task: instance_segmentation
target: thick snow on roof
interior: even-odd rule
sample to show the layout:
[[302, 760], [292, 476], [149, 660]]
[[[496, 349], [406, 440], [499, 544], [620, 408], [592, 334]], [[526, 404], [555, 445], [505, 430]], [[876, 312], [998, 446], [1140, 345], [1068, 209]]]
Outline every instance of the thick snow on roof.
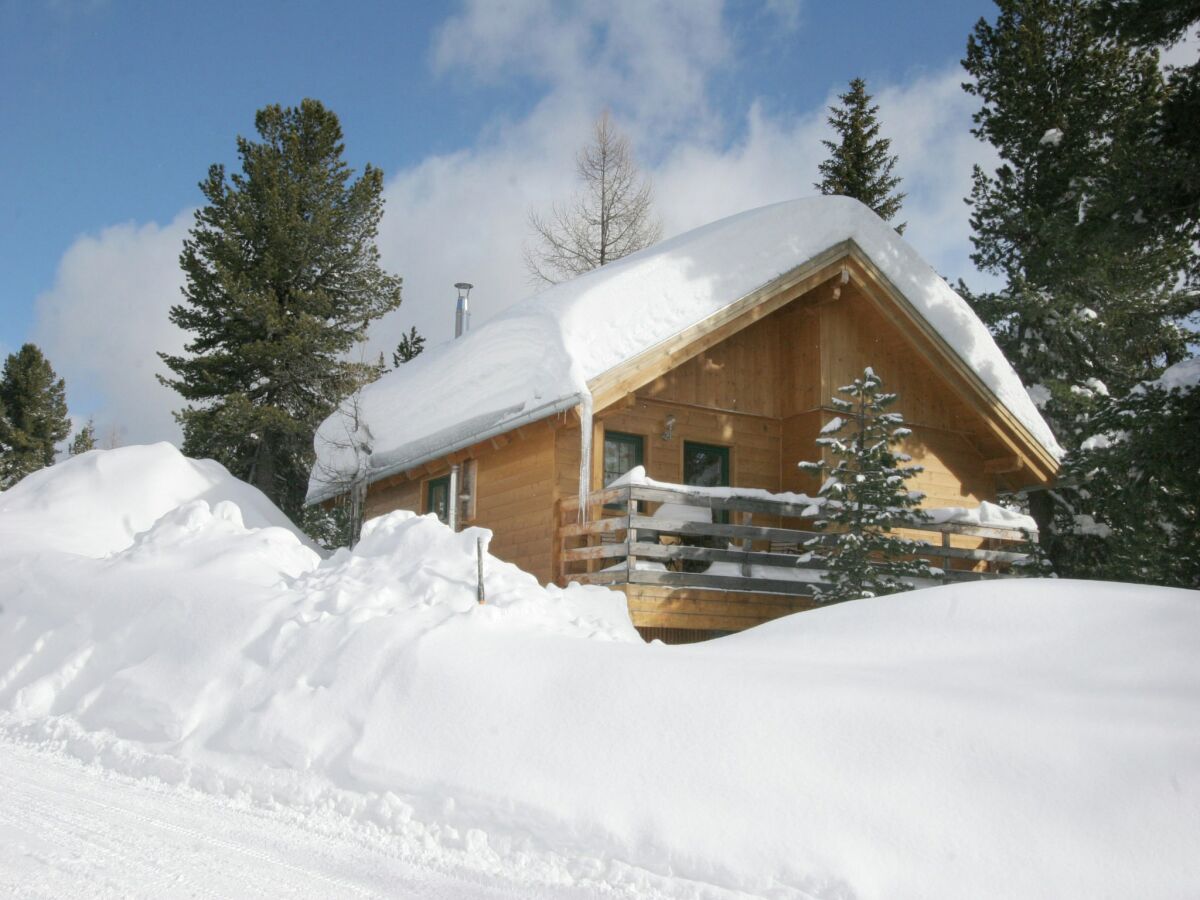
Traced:
[[[1006, 359], [971, 309], [897, 233], [864, 205], [844, 197], [817, 197], [781, 203], [741, 213], [681, 235], [562, 284], [515, 305], [462, 338], [431, 349], [363, 390], [358, 409], [369, 433], [368, 478], [382, 477], [579, 403], [589, 381], [705, 319], [843, 241], [852, 240], [917, 309], [1023, 425], [1053, 455], [1062, 451]], [[359, 469], [361, 462], [348, 450], [346, 417], [337, 413], [320, 427], [316, 440], [317, 462], [308, 497], [316, 501], [345, 489], [332, 483]]]

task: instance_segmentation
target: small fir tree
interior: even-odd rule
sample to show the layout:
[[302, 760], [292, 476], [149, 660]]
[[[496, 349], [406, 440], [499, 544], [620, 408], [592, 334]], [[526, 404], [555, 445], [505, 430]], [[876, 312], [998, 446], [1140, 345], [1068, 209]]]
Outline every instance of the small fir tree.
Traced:
[[[895, 193], [901, 178], [892, 174], [898, 158], [889, 154], [890, 140], [879, 136], [880, 127], [877, 120], [879, 107], [872, 104], [863, 79], [857, 78], [850, 83], [850, 91], [839, 96], [842, 105], [830, 107], [829, 123], [837, 133], [837, 141], [822, 140], [831, 156], [819, 165], [823, 178], [815, 186], [822, 194], [848, 196], [865, 204], [886, 221], [891, 221], [899, 212], [905, 193]], [[897, 233], [903, 233], [905, 225], [896, 226]]]
[[425, 344], [425, 338], [419, 334], [414, 325], [407, 334], [402, 336], [400, 341], [392, 354], [393, 366], [397, 367], [412, 360], [422, 352]]
[[69, 448], [70, 455], [75, 456], [92, 450], [96, 448], [94, 421], [90, 418], [87, 423], [80, 429], [73, 439]]
[[37, 346], [28, 342], [18, 352], [7, 357], [0, 379], [0, 489], [6, 489], [29, 473], [53, 464], [55, 456], [55, 445], [70, 435], [70, 424], [65, 397], [65, 386]]
[[382, 270], [375, 241], [383, 209], [383, 172], [368, 164], [356, 180], [343, 158], [342, 132], [336, 115], [314, 100], [304, 100], [297, 108], [269, 106], [257, 112], [255, 123], [261, 140], [237, 139], [242, 171], [227, 178], [224, 166], [213, 165], [201, 187], [208, 204], [198, 210], [180, 260], [185, 274], [184, 303], [170, 308], [170, 320], [191, 334], [186, 356], [162, 355], [177, 378], [164, 381], [191, 403], [176, 415], [183, 427], [186, 454], [217, 459], [238, 477], [256, 486], [295, 520], [300, 520], [314, 454], [315, 429], [375, 367], [346, 359], [346, 353], [363, 340], [370, 323], [400, 305], [401, 279]]
[[881, 392], [882, 380], [868, 367], [861, 378], [838, 390], [848, 399], [831, 398], [839, 414], [823, 428], [817, 443], [830, 459], [799, 464], [802, 470], [826, 477], [818, 495], [826, 500], [815, 528], [832, 532], [831, 536], [812, 541], [813, 560], [825, 564], [824, 583], [815, 587], [818, 601], [833, 602], [890, 594], [911, 589], [910, 578], [933, 578], [937, 572], [923, 559], [913, 555], [927, 549], [927, 543], [899, 536], [893, 529], [919, 525], [929, 517], [917, 508], [924, 494], [906, 489], [904, 484], [923, 469], [909, 464], [911, 456], [891, 449], [911, 433], [899, 413], [885, 411], [896, 402], [897, 394]]

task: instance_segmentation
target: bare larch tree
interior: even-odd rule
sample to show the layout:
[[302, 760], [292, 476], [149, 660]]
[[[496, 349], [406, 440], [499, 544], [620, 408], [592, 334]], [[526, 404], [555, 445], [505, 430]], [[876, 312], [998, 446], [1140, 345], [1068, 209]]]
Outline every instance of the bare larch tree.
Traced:
[[548, 217], [531, 211], [529, 219], [534, 241], [525, 247], [525, 262], [534, 284], [554, 284], [621, 258], [658, 241], [662, 232], [661, 222], [652, 214], [652, 187], [642, 176], [634, 160], [628, 138], [618, 131], [606, 110], [594, 124], [592, 140], [577, 155], [577, 173], [582, 185], [574, 200], [566, 206], [554, 205]]

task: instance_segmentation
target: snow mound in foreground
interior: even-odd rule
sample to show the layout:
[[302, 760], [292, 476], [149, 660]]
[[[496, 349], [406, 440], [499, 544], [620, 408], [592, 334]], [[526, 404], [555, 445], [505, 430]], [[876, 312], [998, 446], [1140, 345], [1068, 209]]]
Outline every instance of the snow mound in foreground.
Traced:
[[[27, 739], [53, 739], [80, 756], [209, 790], [348, 815], [425, 846], [453, 848], [461, 861], [507, 877], [594, 884], [634, 868], [690, 896], [726, 889], [780, 897], [1183, 896], [1200, 883], [1200, 655], [1200, 603], [1195, 592], [1111, 584], [1030, 580], [957, 585], [816, 610], [699, 646], [669, 647], [637, 641], [619, 595], [597, 588], [545, 589], [513, 566], [485, 557], [487, 605], [475, 603], [476, 529], [454, 534], [432, 518], [397, 512], [372, 522], [359, 546], [324, 561], [284, 528], [249, 526], [235, 503], [188, 497], [100, 558], [54, 550], [56, 532], [42, 529], [43, 553], [0, 544], [0, 731]], [[42, 507], [0, 508], [0, 530], [70, 521], [70, 507], [100, 509], [85, 480], [66, 493], [52, 484], [65, 467], [42, 478]], [[131, 465], [128, 485], [96, 484], [111, 504], [103, 523], [152, 507]], [[78, 547], [79, 535], [68, 531], [63, 548]]]

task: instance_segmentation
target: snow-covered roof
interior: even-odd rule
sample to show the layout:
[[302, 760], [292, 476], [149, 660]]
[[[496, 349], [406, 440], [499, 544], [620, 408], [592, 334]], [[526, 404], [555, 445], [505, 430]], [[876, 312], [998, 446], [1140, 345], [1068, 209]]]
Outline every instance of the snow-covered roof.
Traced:
[[357, 471], [372, 480], [405, 470], [507, 430], [572, 407], [587, 395], [589, 382], [711, 316], [843, 242], [853, 241], [1050, 455], [1061, 456], [1060, 447], [1007, 360], [972, 310], [898, 234], [867, 207], [849, 198], [823, 196], [779, 203], [734, 215], [670, 239], [521, 301], [461, 338], [434, 347], [365, 388], [358, 402], [359, 417], [366, 429], [357, 436], [372, 448], [365, 461], [348, 448], [346, 415], [336, 412], [319, 428], [315, 443], [318, 458], [308, 496], [314, 502], [345, 491], [345, 479]]

